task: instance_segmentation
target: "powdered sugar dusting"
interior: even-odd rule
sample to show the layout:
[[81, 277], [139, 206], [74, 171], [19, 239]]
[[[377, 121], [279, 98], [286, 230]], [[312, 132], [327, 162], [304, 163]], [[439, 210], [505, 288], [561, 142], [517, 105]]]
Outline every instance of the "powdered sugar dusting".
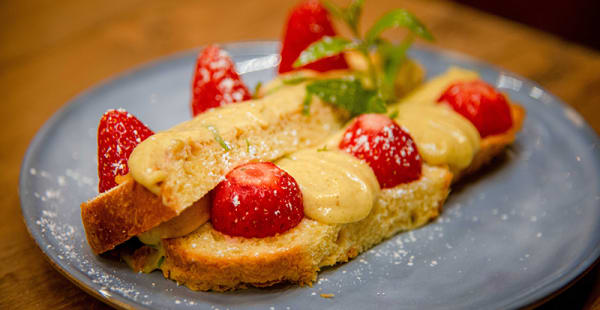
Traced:
[[[463, 203], [455, 202], [447, 205], [442, 215], [432, 223], [422, 229], [401, 233], [360, 255], [346, 264], [327, 269], [321, 273], [312, 288], [298, 288], [311, 297], [320, 298], [321, 294], [334, 294], [334, 300], [343, 297], [350, 287], [362, 286], [372, 282], [375, 277], [392, 277], [424, 268], [444, 268], [449, 261], [457, 261], [470, 253], [457, 253], [456, 239], [452, 233], [447, 233], [448, 229], [464, 222], [479, 223], [486, 213], [500, 222], [521, 219], [530, 223], [536, 223], [543, 220], [545, 214], [532, 215], [517, 208], [508, 209], [500, 208], [482, 208], [477, 215], [464, 216], [465, 205], [487, 200], [487, 195], [483, 192]], [[86, 188], [95, 190], [94, 181], [78, 170], [66, 170], [62, 176], [38, 169], [30, 169], [29, 174], [53, 182], [46, 190], [34, 193], [34, 196], [44, 203], [46, 208], [41, 211], [41, 216], [36, 222], [43, 234], [54, 241], [47, 244], [46, 249], [53, 252], [57, 261], [75, 264], [77, 269], [82, 270], [99, 288], [97, 292], [107, 298], [122, 296], [145, 305], [152, 305], [152, 298], [135, 282], [128, 281], [121, 277], [122, 270], [111, 269], [98, 262], [98, 258], [91, 254], [88, 245], [74, 236], [83, 234], [83, 228], [61, 222], [61, 215], [54, 206], [64, 199], [64, 191], [71, 186]], [[170, 287], [167, 292], [173, 294], [172, 305], [177, 306], [197, 306], [197, 300], [183, 298]], [[527, 271], [531, 253], [525, 253], [518, 260], [519, 270]], [[464, 231], [468, 243], [477, 244], [477, 235], [473, 234], [467, 225]], [[411, 194], [404, 189], [392, 192], [396, 198]], [[374, 296], [384, 297], [392, 293], [383, 287]], [[532, 231], [531, 238], [544, 238], [542, 231]], [[457, 275], [465, 274], [465, 270], [455, 270]], [[443, 246], [434, 249], [439, 243]], [[215, 306], [213, 308], [226, 309]]]
[[[453, 265], [465, 256], [470, 256], [484, 250], [478, 244], [479, 235], [468, 225], [477, 225], [481, 222], [480, 217], [485, 217], [485, 213], [491, 214], [497, 223], [512, 221], [535, 222], [545, 215], [532, 216], [516, 207], [511, 209], [487, 208], [478, 205], [476, 215], [464, 216], [466, 204], [470, 208], [480, 200], [486, 200], [485, 191], [464, 203], [456, 202], [451, 202], [446, 205], [442, 214], [430, 224], [419, 229], [401, 233], [361, 254], [356, 258], [347, 263], [321, 273], [317, 282], [310, 291], [310, 296], [317, 295], [321, 292], [333, 293], [337, 297], [342, 298], [348, 291], [350, 287], [362, 286], [366, 280], [372, 282], [374, 278], [389, 278], [396, 277], [426, 268], [437, 269], [445, 269], [448, 264]], [[515, 267], [523, 271], [528, 270], [528, 261], [532, 254], [526, 253], [518, 261]], [[528, 237], [530, 240], [545, 237], [541, 231], [532, 231]], [[466, 276], [465, 270], [459, 269], [453, 271], [461, 278]], [[377, 292], [376, 296], [383, 296], [389, 291], [387, 287]], [[398, 197], [408, 194], [404, 190], [393, 194]], [[483, 263], [488, 264], [493, 262], [494, 257], [488, 257]], [[459, 235], [455, 233], [456, 226], [461, 226]], [[465, 247], [464, 242], [468, 242], [469, 246]], [[491, 224], [487, 218], [485, 223]], [[474, 210], [470, 209], [469, 214]]]
[[90, 186], [90, 187], [95, 185], [95, 181], [90, 177], [85, 175], [78, 171], [70, 169], [66, 169], [65, 174], [66, 177], [72, 179], [70, 180], [75, 181], [77, 186], [80, 187]]
[[40, 234], [45, 241], [44, 251], [63, 268], [69, 266], [82, 272], [86, 278], [80, 278], [81, 281], [88, 281], [99, 287], [97, 293], [107, 298], [113, 298], [118, 295], [145, 305], [149, 305], [153, 302], [148, 294], [142, 294], [135, 284], [120, 278], [116, 269], [110, 270], [106, 263], [98, 262], [99, 258], [92, 254], [85, 239], [83, 229], [79, 220], [75, 220], [76, 225], [72, 224], [73, 219], [80, 219], [80, 213], [78, 205], [72, 207], [65, 208], [66, 201], [65, 194], [71, 194], [74, 187], [92, 189], [96, 190], [95, 183], [91, 178], [76, 170], [67, 169], [64, 175], [55, 176], [48, 171], [32, 168], [29, 175], [44, 179], [47, 188], [40, 192], [33, 192], [33, 196], [41, 203], [41, 209], [37, 218], [34, 222]]

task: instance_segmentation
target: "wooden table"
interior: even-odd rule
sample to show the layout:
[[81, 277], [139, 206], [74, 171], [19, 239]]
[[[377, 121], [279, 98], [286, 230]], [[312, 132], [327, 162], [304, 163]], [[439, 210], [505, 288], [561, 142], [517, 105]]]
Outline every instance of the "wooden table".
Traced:
[[[101, 81], [124, 70], [164, 55], [214, 42], [279, 38], [286, 12], [297, 0], [225, 1], [186, 1], [120, 0], [109, 4], [98, 0], [88, 1], [66, 0], [60, 1], [40, 0], [22, 1], [0, 1], [0, 87], [2, 110], [0, 114], [0, 203], [0, 308], [50, 308], [57, 309], [88, 308], [108, 308], [104, 304], [88, 295], [54, 270], [29, 236], [22, 221], [17, 191], [19, 167], [29, 142], [44, 122], [73, 96]], [[437, 37], [436, 46], [465, 53], [517, 73], [537, 82], [578, 110], [596, 131], [600, 133], [600, 53], [562, 41], [550, 35], [449, 2], [431, 1], [402, 1], [402, 5], [421, 17]], [[576, 284], [542, 307], [571, 308], [600, 303], [600, 268], [595, 268]], [[398, 5], [385, 0], [368, 1], [363, 24], [369, 25], [384, 12]]]

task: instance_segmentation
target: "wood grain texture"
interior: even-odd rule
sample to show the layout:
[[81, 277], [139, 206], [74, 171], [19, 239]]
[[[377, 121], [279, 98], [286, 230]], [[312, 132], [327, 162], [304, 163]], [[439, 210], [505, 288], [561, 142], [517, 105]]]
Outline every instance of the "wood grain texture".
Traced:
[[[55, 309], [108, 308], [78, 288], [53, 269], [29, 236], [21, 218], [17, 189], [19, 167], [27, 146], [36, 132], [49, 117], [76, 94], [117, 73], [161, 56], [213, 42], [279, 38], [287, 11], [297, 0], [223, 1], [193, 1], [123, 0], [110, 3], [99, 1], [6, 0], [0, 2], [0, 91], [2, 98], [0, 141], [0, 244], [0, 308], [51, 308]], [[436, 46], [468, 54], [534, 80], [578, 110], [596, 131], [600, 129], [600, 53], [558, 39], [538, 31], [449, 2], [433, 1], [396, 1], [374, 0], [367, 3], [363, 25], [368, 25], [387, 10], [402, 6], [414, 12], [428, 25], [436, 36]], [[599, 305], [600, 269], [595, 268], [579, 282], [542, 307], [571, 308], [584, 305]]]

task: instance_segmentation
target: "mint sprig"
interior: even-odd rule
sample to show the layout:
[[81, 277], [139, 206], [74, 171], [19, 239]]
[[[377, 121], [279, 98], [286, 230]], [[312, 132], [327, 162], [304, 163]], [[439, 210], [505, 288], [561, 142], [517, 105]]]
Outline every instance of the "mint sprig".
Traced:
[[216, 127], [212, 125], [207, 125], [206, 128], [212, 133], [215, 140], [226, 152], [230, 151], [231, 149], [229, 146], [221, 136], [218, 131]]
[[262, 82], [260, 81], [258, 81], [254, 88], [254, 91], [252, 95], [252, 99], [258, 99], [259, 97], [259, 93], [262, 86]]
[[282, 79], [282, 84], [287, 85], [296, 85], [310, 80], [313, 79], [313, 78], [305, 76], [294, 76], [286, 79]]
[[[316, 95], [325, 101], [348, 110], [352, 116], [365, 113], [382, 113], [386, 111], [385, 105], [396, 100], [394, 84], [398, 72], [407, 59], [406, 53], [416, 36], [428, 40], [433, 40], [433, 36], [421, 22], [411, 13], [403, 9], [396, 9], [385, 14], [362, 36], [359, 30], [359, 22], [362, 11], [364, 0], [352, 0], [348, 7], [340, 7], [329, 1], [323, 1], [324, 5], [333, 16], [343, 21], [350, 29], [354, 37], [350, 40], [342, 37], [324, 37], [308, 46], [294, 63], [294, 67], [299, 67], [340, 53], [354, 50], [359, 52], [364, 57], [368, 67], [367, 75], [369, 88], [367, 88], [358, 80], [329, 79], [323, 80], [314, 80], [307, 84], [307, 97], [305, 98], [303, 111], [308, 114], [311, 96]], [[385, 31], [394, 28], [405, 28], [409, 30], [407, 37], [399, 43], [392, 43], [382, 38], [381, 34]], [[372, 50], [376, 53], [379, 61], [375, 63], [371, 57]]]

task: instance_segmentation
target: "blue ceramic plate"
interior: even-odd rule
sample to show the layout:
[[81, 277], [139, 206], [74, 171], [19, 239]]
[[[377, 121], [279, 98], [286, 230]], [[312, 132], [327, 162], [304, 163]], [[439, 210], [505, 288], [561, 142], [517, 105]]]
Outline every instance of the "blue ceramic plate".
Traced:
[[[307, 308], [361, 309], [514, 308], [536, 303], [570, 283], [596, 260], [600, 253], [600, 139], [575, 111], [535, 84], [513, 74], [463, 56], [438, 50], [416, 47], [410, 54], [426, 67], [428, 78], [442, 73], [450, 66], [456, 65], [478, 71], [485, 80], [507, 93], [527, 109], [527, 118], [516, 142], [489, 168], [455, 186], [440, 218], [423, 228], [395, 236], [346, 264], [324, 270], [313, 287], [281, 286], [269, 289], [252, 289], [229, 293], [195, 292], [164, 278], [161, 273], [141, 274], [132, 272], [125, 264], [93, 255], [86, 242], [80, 216], [79, 203], [97, 195], [96, 133], [99, 117], [106, 109], [122, 107], [133, 113], [157, 132], [190, 118], [189, 89], [196, 51], [181, 53], [144, 66], [105, 83], [75, 98], [48, 121], [33, 140], [23, 162], [20, 177], [20, 194], [23, 216], [30, 233], [57, 269], [89, 293], [115, 306], [146, 308], [292, 309]], [[224, 45], [235, 61], [249, 87], [273, 77], [278, 61], [278, 42], [250, 42]], [[320, 297], [321, 292], [334, 294], [335, 298], [327, 299]]]

